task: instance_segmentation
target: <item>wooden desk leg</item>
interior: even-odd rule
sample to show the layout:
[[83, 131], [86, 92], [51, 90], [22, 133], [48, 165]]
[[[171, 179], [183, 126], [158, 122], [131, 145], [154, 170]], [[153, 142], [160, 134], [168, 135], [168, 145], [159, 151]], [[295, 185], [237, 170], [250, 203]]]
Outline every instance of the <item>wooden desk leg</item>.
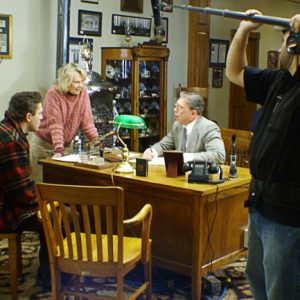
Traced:
[[201, 300], [202, 286], [202, 268], [197, 265], [196, 265], [192, 267], [192, 300]]
[[200, 246], [203, 241], [203, 233], [204, 229], [203, 214], [203, 205], [200, 205], [201, 199], [194, 199], [194, 211], [192, 223], [193, 225], [192, 231], [193, 230], [192, 253], [192, 300], [201, 300], [202, 278], [202, 266], [204, 258], [204, 253], [201, 252], [201, 248]]

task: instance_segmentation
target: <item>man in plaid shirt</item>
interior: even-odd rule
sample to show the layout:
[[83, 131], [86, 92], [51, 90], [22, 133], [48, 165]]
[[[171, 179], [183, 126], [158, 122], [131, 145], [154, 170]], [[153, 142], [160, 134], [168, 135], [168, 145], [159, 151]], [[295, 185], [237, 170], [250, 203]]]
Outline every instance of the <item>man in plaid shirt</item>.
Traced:
[[14, 94], [9, 103], [8, 109], [5, 113], [5, 117], [0, 123], [0, 232], [21, 231], [27, 230], [31, 231], [35, 231], [39, 233], [41, 246], [39, 255], [40, 263], [38, 278], [42, 278], [46, 275], [50, 279], [48, 255], [42, 224], [37, 217], [38, 206], [34, 191], [34, 182], [31, 177], [29, 159], [29, 144], [26, 136], [29, 132], [38, 130], [42, 116], [42, 96], [37, 92], [22, 92]]

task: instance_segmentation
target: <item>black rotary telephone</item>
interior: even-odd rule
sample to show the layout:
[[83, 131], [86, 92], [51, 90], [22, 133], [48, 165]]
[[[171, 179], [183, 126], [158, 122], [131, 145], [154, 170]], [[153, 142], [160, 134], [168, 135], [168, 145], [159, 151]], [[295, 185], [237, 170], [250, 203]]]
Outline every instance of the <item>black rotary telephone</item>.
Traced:
[[[191, 171], [191, 172], [188, 176], [188, 182], [191, 183], [202, 183], [217, 184], [222, 183], [226, 180], [223, 177], [222, 167], [217, 164], [217, 163], [209, 161], [203, 161], [195, 160], [184, 163], [183, 168], [184, 172]], [[216, 173], [220, 173], [219, 180], [211, 180], [211, 175], [214, 174], [218, 174]]]

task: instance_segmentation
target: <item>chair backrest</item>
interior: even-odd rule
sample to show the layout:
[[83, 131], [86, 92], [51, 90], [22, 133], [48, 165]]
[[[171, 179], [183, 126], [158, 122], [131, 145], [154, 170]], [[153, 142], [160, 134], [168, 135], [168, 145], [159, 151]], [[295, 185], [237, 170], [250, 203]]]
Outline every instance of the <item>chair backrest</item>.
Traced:
[[[105, 187], [60, 185], [56, 184], [36, 183], [36, 190], [43, 224], [48, 246], [51, 245], [52, 249], [48, 249], [49, 253], [50, 262], [59, 259], [65, 261], [70, 260], [69, 265], [74, 264], [74, 272], [80, 275], [89, 262], [111, 263], [114, 269], [116, 275], [118, 265], [123, 263], [123, 239], [124, 231], [123, 227], [124, 211], [124, 193], [122, 187]], [[112, 255], [117, 246], [117, 256]]]
[[248, 167], [249, 165], [249, 154], [251, 142], [253, 134], [251, 131], [239, 130], [237, 129], [221, 128], [221, 135], [224, 142], [226, 154], [226, 159], [225, 164], [230, 164], [230, 155], [232, 152], [232, 136], [235, 135], [236, 137], [236, 146], [237, 162], [237, 166], [242, 167]]
[[205, 104], [204, 113], [203, 111], [203, 116], [207, 117], [207, 113], [208, 99], [208, 88], [206, 87], [184, 87], [180, 85], [178, 88], [177, 98], [178, 97], [179, 97], [180, 92], [182, 92], [195, 93], [200, 95], [203, 97]]

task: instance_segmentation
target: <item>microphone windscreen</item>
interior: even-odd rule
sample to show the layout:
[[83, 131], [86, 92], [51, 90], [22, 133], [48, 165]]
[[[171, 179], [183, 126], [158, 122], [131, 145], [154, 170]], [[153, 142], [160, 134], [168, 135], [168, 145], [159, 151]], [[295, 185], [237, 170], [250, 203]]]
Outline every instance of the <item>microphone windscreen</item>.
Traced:
[[236, 135], [234, 133], [232, 136], [232, 144], [235, 144], [236, 140]]
[[153, 14], [155, 27], [157, 27], [161, 26], [162, 22], [161, 23], [160, 7], [159, 0], [151, 0], [151, 2]]
[[232, 155], [235, 155], [236, 153], [236, 148], [235, 150], [236, 146], [236, 136], [234, 133], [232, 136]]

